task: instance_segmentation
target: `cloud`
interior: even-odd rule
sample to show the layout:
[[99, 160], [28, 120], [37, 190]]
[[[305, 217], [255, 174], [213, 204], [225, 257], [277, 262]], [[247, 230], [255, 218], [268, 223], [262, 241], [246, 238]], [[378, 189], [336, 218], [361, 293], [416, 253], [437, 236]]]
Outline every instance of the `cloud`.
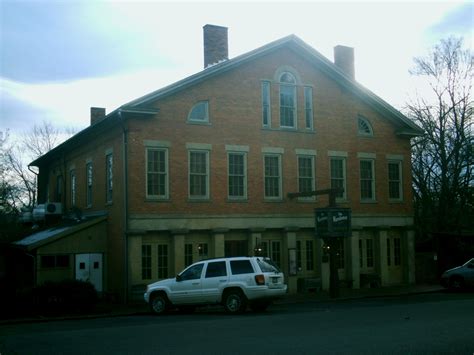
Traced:
[[107, 3], [74, 1], [70, 2], [48, 1], [31, 1], [19, 2], [8, 1], [2, 2], [1, 15], [2, 30], [1, 47], [2, 76], [11, 80], [26, 82], [68, 81], [80, 78], [106, 76], [152, 66], [172, 66], [166, 55], [155, 50], [153, 44], [140, 39], [142, 32], [122, 26], [120, 17], [108, 12]]

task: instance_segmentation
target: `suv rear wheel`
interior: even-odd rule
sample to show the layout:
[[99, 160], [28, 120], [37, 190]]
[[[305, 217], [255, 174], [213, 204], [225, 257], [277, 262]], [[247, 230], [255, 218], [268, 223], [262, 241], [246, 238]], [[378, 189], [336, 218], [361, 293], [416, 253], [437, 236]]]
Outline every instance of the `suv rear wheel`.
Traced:
[[169, 302], [165, 294], [161, 293], [156, 293], [151, 296], [150, 306], [151, 310], [154, 314], [160, 315], [166, 313], [169, 307]]
[[247, 300], [244, 294], [239, 290], [233, 289], [226, 292], [224, 296], [224, 307], [226, 312], [232, 314], [238, 314], [243, 313], [246, 309], [247, 304]]

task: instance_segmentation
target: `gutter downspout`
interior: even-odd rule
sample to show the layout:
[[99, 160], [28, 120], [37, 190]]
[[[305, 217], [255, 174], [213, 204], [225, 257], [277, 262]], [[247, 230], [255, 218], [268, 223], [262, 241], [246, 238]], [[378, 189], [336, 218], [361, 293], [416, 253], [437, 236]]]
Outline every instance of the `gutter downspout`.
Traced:
[[124, 250], [123, 254], [124, 266], [124, 302], [127, 303], [128, 301], [129, 284], [128, 279], [128, 271], [129, 267], [128, 260], [128, 241], [127, 234], [129, 227], [128, 216], [129, 218], [128, 193], [128, 130], [125, 125], [122, 114], [122, 110], [120, 108], [118, 112], [119, 119], [121, 123], [122, 129], [123, 147], [122, 145], [123, 177], [123, 187], [124, 185], [123, 198], [124, 207], [123, 222], [124, 229], [123, 232], [123, 240]]

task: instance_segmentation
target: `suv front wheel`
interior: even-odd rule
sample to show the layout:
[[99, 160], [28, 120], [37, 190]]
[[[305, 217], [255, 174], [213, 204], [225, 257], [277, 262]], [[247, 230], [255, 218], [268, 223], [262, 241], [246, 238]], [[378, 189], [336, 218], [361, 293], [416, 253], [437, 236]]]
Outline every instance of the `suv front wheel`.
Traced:
[[165, 314], [169, 307], [169, 302], [165, 294], [161, 293], [157, 293], [152, 295], [150, 303], [150, 307], [153, 313], [157, 315]]
[[246, 309], [247, 304], [247, 300], [245, 296], [241, 290], [232, 289], [226, 292], [223, 299], [224, 307], [226, 312], [232, 314], [238, 314], [243, 313]]

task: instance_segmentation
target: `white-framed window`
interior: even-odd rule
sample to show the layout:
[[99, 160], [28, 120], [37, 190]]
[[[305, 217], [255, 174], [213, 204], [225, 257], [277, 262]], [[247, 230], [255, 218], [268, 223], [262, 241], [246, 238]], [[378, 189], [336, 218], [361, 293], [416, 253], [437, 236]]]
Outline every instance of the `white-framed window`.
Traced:
[[375, 182], [374, 159], [360, 159], [360, 195], [361, 201], [375, 201]]
[[358, 135], [362, 136], [371, 137], [373, 136], [373, 131], [372, 126], [369, 121], [365, 118], [361, 116], [358, 116]]
[[269, 81], [263, 81], [262, 84], [262, 126], [265, 127], [270, 127], [271, 125], [271, 105], [270, 92], [271, 86]]
[[157, 247], [157, 264], [158, 262], [157, 269], [157, 275], [159, 279], [164, 279], [168, 278], [168, 245], [166, 244], [158, 244]]
[[76, 174], [75, 169], [71, 169], [70, 172], [70, 198], [71, 206], [76, 206], [77, 188]]
[[282, 181], [281, 158], [281, 154], [264, 154], [264, 195], [265, 199], [278, 199], [278, 200], [282, 198]]
[[285, 128], [296, 128], [296, 116], [296, 105], [297, 101], [296, 92], [296, 80], [292, 73], [285, 72], [280, 75], [280, 127]]
[[188, 119], [187, 117], [188, 122], [193, 123], [209, 123], [209, 102], [207, 101], [199, 101], [192, 107], [188, 114]]
[[110, 153], [106, 155], [106, 201], [107, 203], [111, 203], [113, 198], [113, 155], [114, 154]]
[[374, 241], [372, 237], [361, 237], [359, 240], [359, 253], [360, 269], [363, 271], [369, 271], [373, 270], [374, 266]]
[[92, 201], [93, 193], [92, 189], [93, 185], [93, 165], [91, 161], [90, 161], [86, 163], [86, 204], [87, 208], [92, 206]]
[[402, 188], [402, 161], [388, 161], [388, 175], [389, 199], [393, 201], [399, 201], [403, 199]]
[[152, 278], [152, 262], [151, 245], [145, 244], [147, 245], [143, 244], [141, 250], [141, 269], [142, 279], [144, 280], [148, 280]]
[[209, 151], [205, 150], [188, 150], [188, 160], [189, 164], [188, 168], [189, 174], [189, 199], [209, 199]]
[[336, 198], [343, 200], [347, 199], [346, 186], [346, 157], [330, 157], [330, 168], [331, 188], [338, 188], [343, 189], [343, 192], [337, 193]]
[[247, 199], [247, 154], [244, 152], [228, 152], [228, 199]]
[[146, 148], [146, 192], [147, 198], [167, 199], [169, 196], [168, 159], [168, 149], [164, 148]]
[[[298, 192], [309, 192], [315, 190], [315, 185], [314, 162], [314, 156], [308, 155], [297, 155], [298, 163]], [[314, 195], [313, 197], [306, 197], [303, 199], [314, 199]]]
[[313, 130], [313, 91], [312, 87], [304, 87], [305, 112], [305, 128], [308, 130]]

